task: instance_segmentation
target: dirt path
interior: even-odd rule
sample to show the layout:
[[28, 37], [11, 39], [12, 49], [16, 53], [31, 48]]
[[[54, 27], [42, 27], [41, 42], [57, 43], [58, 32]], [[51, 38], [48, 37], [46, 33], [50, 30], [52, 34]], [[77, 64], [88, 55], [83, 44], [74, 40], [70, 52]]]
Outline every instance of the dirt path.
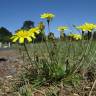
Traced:
[[7, 56], [16, 56], [17, 54], [15, 50], [0, 50], [0, 57]]
[[17, 54], [18, 51], [11, 49], [6, 49], [8, 50], [4, 49], [0, 49], [0, 96], [15, 96], [10, 94], [8, 94], [12, 91], [11, 88], [11, 81], [12, 83], [14, 79], [14, 75], [15, 77], [17, 72], [18, 72], [20, 64], [20, 61], [18, 53]]
[[18, 55], [16, 51], [17, 50], [3, 50], [1, 51], [0, 52], [0, 77], [4, 77], [10, 75], [14, 75], [15, 74], [17, 69], [19, 65], [19, 60]]

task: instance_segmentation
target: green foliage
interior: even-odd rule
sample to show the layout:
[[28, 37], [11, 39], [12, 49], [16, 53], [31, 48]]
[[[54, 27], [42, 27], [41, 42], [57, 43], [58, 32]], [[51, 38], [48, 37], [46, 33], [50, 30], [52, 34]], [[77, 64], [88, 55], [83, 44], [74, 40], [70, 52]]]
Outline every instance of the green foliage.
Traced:
[[11, 35], [12, 37], [12, 33], [7, 30], [6, 28], [2, 27], [0, 29], [0, 42], [9, 42], [10, 40]]
[[31, 86], [27, 85], [23, 85], [25, 86], [20, 87], [19, 94], [20, 92], [21, 96], [32, 96], [32, 91]]
[[26, 29], [27, 30], [31, 28], [35, 27], [34, 24], [34, 22], [32, 21], [24, 21], [23, 25], [21, 29]]
[[[32, 85], [31, 86], [31, 87], [37, 89], [41, 87], [42, 86], [48, 86], [56, 84], [60, 84], [63, 80], [63, 84], [68, 86], [72, 86], [72, 87], [76, 88], [80, 85], [81, 81], [82, 80], [84, 79], [83, 74], [86, 74], [81, 70], [86, 70], [96, 62], [95, 60], [96, 54], [95, 50], [96, 50], [95, 42], [91, 40], [82, 41], [71, 41], [67, 40], [62, 42], [60, 41], [54, 41], [54, 39], [52, 39], [52, 40], [39, 43], [35, 43], [30, 45], [28, 43], [27, 45], [28, 51], [30, 56], [32, 60], [32, 65], [30, 65], [30, 63], [28, 59], [28, 57], [26, 57], [26, 51], [24, 51], [23, 45], [21, 49], [21, 51], [25, 54], [23, 59], [26, 64], [24, 65], [24, 69], [22, 73], [21, 79], [24, 83], [19, 86], [17, 86], [17, 88], [22, 89], [22, 86], [25, 90], [25, 87], [24, 86], [26, 85], [25, 81], [29, 82], [27, 83]], [[55, 92], [51, 92], [51, 90], [48, 94], [50, 95], [48, 96], [56, 96]], [[25, 92], [24, 90], [22, 92], [25, 94], [26, 93], [27, 95], [21, 95], [22, 96], [26, 96], [31, 92], [28, 91]], [[28, 87], [27, 89], [29, 90]]]
[[80, 85], [80, 80], [84, 79], [82, 78], [83, 77], [79, 75], [81, 74], [71, 74], [73, 73], [69, 74], [68, 75], [66, 78], [65, 77], [63, 82], [68, 85], [70, 86], [70, 85], [76, 88], [76, 87]]

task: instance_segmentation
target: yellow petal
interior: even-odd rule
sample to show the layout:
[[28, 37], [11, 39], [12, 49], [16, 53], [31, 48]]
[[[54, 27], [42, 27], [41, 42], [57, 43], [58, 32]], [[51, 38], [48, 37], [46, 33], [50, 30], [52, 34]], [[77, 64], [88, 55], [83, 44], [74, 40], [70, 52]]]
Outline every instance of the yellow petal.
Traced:
[[20, 37], [19, 39], [19, 43], [24, 43], [24, 38]]
[[30, 43], [32, 41], [31, 37], [27, 37], [27, 39]]
[[34, 33], [30, 35], [33, 36], [31, 37], [35, 39], [36, 38]]
[[38, 34], [41, 32], [39, 31], [34, 32]]
[[14, 37], [13, 41], [11, 42], [16, 42], [17, 41], [19, 37]]
[[13, 39], [17, 36], [14, 35], [9, 39]]

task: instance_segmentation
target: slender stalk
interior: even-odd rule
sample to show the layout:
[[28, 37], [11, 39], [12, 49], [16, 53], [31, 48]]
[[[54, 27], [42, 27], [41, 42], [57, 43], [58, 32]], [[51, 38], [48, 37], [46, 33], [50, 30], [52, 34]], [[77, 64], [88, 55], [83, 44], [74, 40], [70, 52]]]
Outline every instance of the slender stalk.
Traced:
[[[47, 43], [45, 42], [47, 49], [48, 50], [51, 62], [54, 60], [52, 59], [53, 57], [50, 51], [49, 50]], [[51, 20], [47, 19], [48, 29], [49, 34], [50, 32], [50, 21]], [[57, 60], [55, 60], [57, 64], [58, 64]]]
[[92, 32], [88, 31], [88, 39], [89, 41], [92, 36]]
[[[50, 52], [46, 41], [45, 40], [45, 44], [47, 48], [47, 52], [48, 51], [51, 62], [52, 64], [52, 55], [51, 57]], [[51, 20], [47, 19], [48, 29], [49, 34], [50, 32], [50, 21]]]
[[[46, 41], [45, 40], [45, 44], [47, 48], [48, 54], [49, 52], [49, 56], [52, 66], [54, 64], [53, 59], [52, 53], [51, 53], [49, 49]], [[51, 20], [47, 19], [48, 29], [49, 34], [50, 32], [50, 21]], [[50, 66], [50, 68], [52, 72], [52, 68]], [[58, 60], [54, 60], [56, 61]], [[51, 43], [51, 45], [52, 45], [52, 44]], [[57, 63], [58, 62], [56, 62], [56, 63]]]
[[82, 31], [82, 38], [84, 41], [84, 31]]
[[26, 44], [24, 42], [24, 47], [26, 52], [31, 65], [33, 66], [31, 57], [30, 57]]
[[35, 44], [33, 39], [33, 51], [35, 64], [38, 69], [38, 61], [36, 57], [36, 56], [35, 52], [36, 54], [35, 49], [34, 43]]
[[[85, 51], [81, 56], [81, 59], [79, 63], [77, 64], [79, 64], [76, 68], [74, 72], [74, 73], [78, 71], [77, 70], [81, 67], [83, 63], [82, 63], [84, 59], [84, 58], [88, 53], [91, 47], [92, 42], [93, 38], [93, 34], [92, 34], [90, 39], [87, 45], [87, 47]], [[84, 42], [84, 41], [83, 40], [83, 42]], [[82, 46], [83, 46], [83, 45], [82, 44]]]
[[52, 64], [52, 56], [50, 54], [51, 54], [48, 47], [46, 40], [44, 43], [45, 43], [47, 50], [49, 54], [49, 57], [51, 61]]
[[62, 42], [64, 39], [64, 31], [62, 29], [60, 32], [60, 38]]
[[47, 20], [48, 26], [48, 31], [50, 34], [50, 25], [49, 27], [50, 23], [49, 25], [50, 21], [51, 20]]

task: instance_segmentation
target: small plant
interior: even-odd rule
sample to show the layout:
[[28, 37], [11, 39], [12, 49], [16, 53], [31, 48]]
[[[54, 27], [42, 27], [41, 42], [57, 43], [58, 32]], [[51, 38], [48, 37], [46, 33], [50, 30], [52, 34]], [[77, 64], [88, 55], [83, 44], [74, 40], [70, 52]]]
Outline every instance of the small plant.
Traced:
[[[24, 30], [18, 30], [16, 34], [11, 37], [13, 38], [11, 38], [13, 42], [17, 42], [21, 44], [22, 46], [23, 44], [22, 49], [26, 49], [24, 50], [20, 50], [26, 52], [27, 56], [23, 57], [24, 63], [28, 63], [23, 66], [24, 67], [21, 77], [20, 75], [21, 85], [17, 86], [19, 89], [18, 91], [20, 92], [21, 96], [30, 96], [32, 95], [34, 90], [32, 89], [37, 89], [41, 87], [42, 86], [48, 86], [56, 84], [56, 83], [59, 84], [62, 82], [63, 82], [63, 86], [67, 84], [72, 86], [75, 88], [80, 85], [80, 81], [84, 79], [84, 77], [83, 77], [85, 73], [82, 72], [82, 70], [86, 70], [93, 61], [93, 59], [90, 61], [89, 62], [89, 58], [91, 59], [92, 54], [95, 52], [95, 48], [91, 46], [95, 45], [92, 42], [92, 38], [91, 36], [90, 40], [84, 40], [84, 31], [89, 31], [91, 32], [95, 27], [96, 29], [96, 25], [92, 24], [86, 23], [83, 25], [75, 28], [82, 30], [82, 36], [79, 34], [69, 34], [69, 39], [67, 39], [63, 42], [59, 41], [56, 41], [55, 38], [51, 38], [50, 42], [49, 40], [48, 42], [43, 35], [42, 40], [43, 42], [37, 44], [33, 42], [36, 38], [37, 37], [35, 36], [40, 34], [40, 32], [44, 32], [45, 27], [43, 23], [41, 22], [39, 25], [39, 27], [32, 28], [28, 30], [22, 29]], [[47, 20], [48, 28], [48, 33], [50, 33], [50, 23], [54, 17], [56, 15], [49, 13], [45, 13], [41, 15], [41, 18], [43, 18]], [[64, 29], [65, 30], [68, 28], [65, 26], [61, 26], [57, 29], [62, 33], [64, 33]], [[55, 92], [50, 92], [50, 96], [60, 96]], [[31, 47], [29, 46], [32, 45]], [[94, 58], [94, 56], [92, 57], [93, 58]], [[27, 80], [27, 85], [26, 83]]]

